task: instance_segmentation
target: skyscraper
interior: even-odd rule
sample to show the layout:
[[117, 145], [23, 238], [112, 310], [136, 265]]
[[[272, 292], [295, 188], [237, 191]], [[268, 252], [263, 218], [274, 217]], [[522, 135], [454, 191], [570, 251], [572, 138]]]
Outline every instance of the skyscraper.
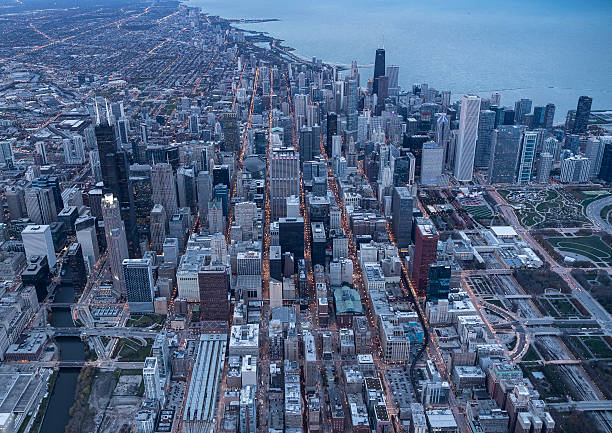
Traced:
[[515, 116], [514, 121], [515, 124], [519, 125], [523, 124], [524, 120], [525, 120], [525, 116], [531, 112], [532, 104], [532, 100], [523, 98], [515, 102], [515, 108], [514, 112]]
[[121, 218], [121, 214], [118, 199], [111, 193], [107, 193], [102, 200], [102, 211], [108, 254], [111, 269], [113, 286], [114, 290], [120, 294], [125, 295], [125, 280], [122, 266], [123, 260], [129, 258], [128, 248], [124, 224]]
[[460, 181], [471, 181], [473, 176], [475, 152], [479, 120], [481, 99], [473, 95], [466, 95], [462, 97], [459, 128], [459, 132], [456, 150], [455, 161], [455, 177]]
[[412, 228], [413, 206], [413, 199], [407, 187], [394, 187], [392, 198], [392, 221], [391, 225], [393, 234], [398, 244], [399, 248], [407, 248], [410, 243]]
[[152, 200], [153, 204], [161, 204], [166, 212], [166, 217], [168, 221], [176, 211], [178, 207], [176, 187], [175, 177], [174, 176], [172, 166], [167, 163], [158, 163], [152, 166]]
[[588, 123], [590, 115], [592, 102], [592, 98], [585, 96], [580, 96], [577, 105], [576, 113], [575, 115], [572, 132], [575, 134], [582, 134], [587, 131]]
[[425, 185], [436, 185], [439, 183], [443, 168], [444, 162], [444, 148], [432, 141], [424, 144], [423, 145], [421, 168], [421, 183]]
[[482, 110], [479, 115], [478, 132], [476, 143], [474, 166], [480, 169], [487, 169], [490, 157], [492, 136], [495, 122], [495, 112], [490, 110]]
[[590, 169], [591, 161], [587, 158], [581, 155], [574, 155], [564, 159], [561, 163], [561, 168], [560, 181], [564, 183], [583, 183], [589, 180]]
[[28, 260], [34, 257], [41, 256], [46, 256], [49, 268], [51, 268], [56, 264], [56, 258], [50, 226], [48, 225], [28, 225], [23, 230], [21, 234], [26, 256]]
[[154, 284], [152, 270], [152, 262], [150, 257], [138, 259], [124, 259], [122, 263], [123, 270], [126, 287], [126, 297], [129, 305], [130, 313], [150, 313], [154, 312], [153, 300], [154, 296]]
[[304, 258], [304, 218], [300, 217], [291, 217], [289, 218], [279, 218], [279, 242], [282, 254], [288, 253], [292, 253], [297, 265], [298, 260]]
[[145, 397], [150, 400], [161, 402], [163, 403], [164, 395], [160, 380], [160, 373], [158, 363], [158, 359], [155, 357], [147, 357], [145, 360], [142, 373], [145, 391]]
[[99, 257], [99, 249], [96, 228], [96, 218], [91, 216], [82, 216], [77, 219], [75, 223], [75, 228], [77, 240], [81, 246], [83, 255], [88, 268], [88, 272], [91, 272]]
[[544, 184], [548, 184], [550, 176], [550, 172], [553, 166], [554, 158], [552, 154], [548, 152], [544, 152], [540, 154], [538, 164], [537, 175], [536, 179], [537, 183]]
[[230, 151], [237, 153], [240, 151], [240, 132], [238, 123], [237, 118], [237, 113], [234, 111], [223, 113], [223, 133], [225, 144], [225, 150]]
[[295, 152], [293, 148], [288, 147], [274, 148], [271, 155], [270, 168], [270, 185], [271, 207], [271, 214], [273, 220], [286, 216], [286, 197], [299, 194], [299, 177], [300, 173], [299, 166], [299, 154]]
[[429, 266], [436, 262], [437, 254], [438, 234], [435, 227], [431, 221], [421, 223], [417, 224], [415, 236], [414, 257], [412, 267], [412, 280], [417, 292], [418, 296], [425, 296], [429, 274]]
[[488, 172], [488, 179], [491, 184], [503, 183], [507, 184], [514, 183], [519, 159], [523, 128], [518, 126], [510, 125], [502, 125], [494, 131], [492, 144], [491, 157]]
[[156, 203], [150, 213], [150, 225], [151, 249], [160, 255], [163, 250], [163, 246], [166, 235], [167, 220], [165, 212], [162, 205]]
[[218, 263], [211, 263], [200, 268], [198, 275], [198, 280], [200, 295], [200, 316], [202, 320], [213, 321], [228, 321], [230, 309], [229, 298], [229, 276], [225, 265]]
[[137, 232], [136, 221], [132, 191], [129, 180], [129, 167], [127, 155], [117, 138], [114, 127], [104, 122], [95, 126], [95, 133], [98, 149], [102, 179], [104, 185], [103, 192], [112, 194], [118, 203], [121, 214], [121, 218], [125, 226], [125, 234], [131, 254], [135, 256], [138, 251]]
[[555, 105], [551, 103], [550, 103], [546, 105], [546, 106], [544, 114], [544, 120], [542, 126], [544, 128], [548, 130], [552, 130], [554, 120], [555, 110]]
[[529, 131], [524, 134], [522, 139], [521, 154], [517, 179], [517, 183], [522, 184], [530, 183], [532, 179], [535, 160], [535, 156], [538, 138], [538, 133], [536, 132]]
[[605, 147], [605, 142], [599, 137], [590, 137], [587, 141], [585, 148], [585, 156], [591, 161], [589, 178], [594, 178], [598, 176], [602, 163], [603, 156]]
[[374, 82], [373, 93], [376, 94], [378, 93], [378, 86], [377, 79], [380, 77], [385, 75], [385, 52], [384, 48], [379, 48], [376, 50], [375, 59], [374, 74], [373, 79], [374, 77]]
[[604, 149], [602, 158], [602, 162], [599, 173], [599, 178], [604, 181], [608, 182], [612, 182], [612, 136], [605, 136], [600, 138], [604, 145]]

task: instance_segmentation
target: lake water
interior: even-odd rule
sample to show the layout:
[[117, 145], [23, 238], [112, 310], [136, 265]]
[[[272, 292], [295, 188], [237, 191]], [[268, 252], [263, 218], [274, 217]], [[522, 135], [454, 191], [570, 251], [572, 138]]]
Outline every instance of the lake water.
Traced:
[[[278, 22], [237, 25], [246, 29], [264, 31], [284, 40], [301, 55], [346, 64], [355, 59], [361, 65], [373, 65], [375, 49], [384, 43], [387, 64], [400, 65], [400, 83], [404, 89], [410, 89], [413, 83], [426, 83], [439, 90], [452, 90], [454, 101], [467, 92], [489, 97], [494, 90], [502, 93], [502, 104], [511, 106], [522, 97], [533, 99], [534, 105], [556, 104], [556, 122], [563, 122], [568, 109], [575, 109], [580, 94], [593, 97], [593, 109], [612, 109], [612, 57], [609, 52], [612, 47], [612, 2], [608, 0], [511, 0], [503, 1], [477, 0], [440, 0], [433, 2], [409, 0], [311, 0], [307, 2], [267, 0], [188, 0], [187, 5], [201, 7], [204, 12], [228, 18], [279, 18]], [[361, 71], [361, 84], [363, 87], [373, 71], [369, 68]]]

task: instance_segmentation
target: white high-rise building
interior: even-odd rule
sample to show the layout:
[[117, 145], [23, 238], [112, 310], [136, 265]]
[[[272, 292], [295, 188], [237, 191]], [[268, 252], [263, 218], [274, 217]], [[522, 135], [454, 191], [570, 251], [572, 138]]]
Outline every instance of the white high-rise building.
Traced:
[[52, 268], [56, 263], [56, 258], [51, 231], [49, 225], [27, 225], [21, 233], [26, 256], [29, 260], [31, 257], [42, 256], [47, 256], [49, 267]]
[[143, 378], [146, 398], [151, 400], [163, 402], [164, 398], [164, 394], [160, 380], [160, 373], [158, 363], [158, 358], [154, 357], [146, 357], [143, 368]]
[[561, 182], [566, 183], [579, 183], [588, 182], [591, 169], [591, 161], [586, 157], [582, 155], [574, 155], [561, 161]]
[[582, 155], [574, 155], [563, 160], [561, 164], [561, 171], [560, 180], [564, 183], [583, 183], [589, 180], [591, 160]]
[[455, 177], [460, 181], [471, 181], [473, 177], [474, 161], [481, 100], [478, 96], [470, 95], [464, 95], [461, 102], [461, 107], [458, 138], [455, 157]]
[[590, 178], [594, 178], [598, 176], [602, 163], [605, 146], [605, 142], [600, 138], [594, 137], [590, 137], [587, 141], [585, 149], [585, 156], [591, 161], [590, 168]]

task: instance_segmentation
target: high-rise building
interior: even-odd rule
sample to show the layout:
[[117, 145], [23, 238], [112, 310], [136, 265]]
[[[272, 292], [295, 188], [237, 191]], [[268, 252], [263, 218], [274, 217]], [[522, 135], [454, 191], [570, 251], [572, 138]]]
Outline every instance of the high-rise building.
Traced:
[[600, 138], [604, 145], [604, 149], [602, 158], [602, 162], [599, 173], [598, 177], [602, 180], [606, 182], [612, 182], [612, 136], [604, 136]]
[[167, 223], [166, 214], [162, 205], [156, 203], [150, 213], [150, 227], [151, 249], [160, 255], [163, 250], [163, 246], [167, 230], [166, 231]]
[[602, 163], [603, 156], [605, 147], [604, 141], [597, 137], [590, 137], [587, 141], [585, 148], [585, 155], [590, 161], [590, 173], [589, 177], [594, 178], [598, 176]]
[[126, 297], [129, 305], [130, 313], [154, 313], [154, 307], [153, 303], [154, 295], [154, 284], [152, 270], [152, 262], [150, 257], [138, 259], [124, 259], [122, 263], [123, 270], [126, 288]]
[[170, 367], [169, 363], [170, 359], [169, 354], [169, 350], [168, 337], [166, 331], [162, 331], [157, 334], [153, 343], [152, 351], [152, 355], [157, 358], [157, 364], [160, 376], [160, 377], [165, 378], [169, 375], [170, 371]]
[[313, 159], [315, 146], [319, 147], [319, 137], [314, 136], [312, 127], [302, 127], [300, 131], [299, 146], [299, 153], [301, 162], [309, 161]]
[[395, 65], [389, 65], [386, 69], [386, 74], [389, 78], [389, 96], [397, 96], [399, 92], [399, 66]]
[[374, 74], [374, 82], [373, 93], [376, 94], [378, 93], [378, 88], [377, 79], [380, 77], [385, 75], [385, 52], [384, 48], [377, 48], [375, 57]]
[[582, 155], [575, 155], [564, 159], [561, 163], [561, 171], [560, 180], [564, 183], [583, 183], [589, 180], [591, 160]]
[[478, 135], [476, 143], [474, 166], [480, 169], [486, 169], [488, 166], [490, 158], [492, 137], [495, 123], [495, 112], [490, 110], [482, 110], [479, 115], [478, 130]]
[[525, 116], [531, 112], [532, 106], [532, 100], [523, 98], [515, 102], [515, 106], [514, 113], [515, 114], [514, 123], [518, 125], [522, 125], [525, 119]]
[[35, 257], [46, 257], [50, 269], [56, 264], [56, 257], [51, 230], [49, 225], [28, 225], [23, 230], [21, 234], [26, 256], [29, 260]]
[[444, 164], [444, 148], [432, 141], [423, 144], [423, 147], [421, 159], [421, 183], [424, 185], [435, 185], [439, 184]]
[[489, 183], [494, 184], [503, 183], [507, 184], [514, 183], [520, 154], [523, 131], [522, 127], [511, 125], [501, 125], [494, 131], [491, 154], [488, 172], [488, 177]]
[[459, 132], [456, 150], [455, 161], [455, 177], [460, 181], [471, 181], [473, 176], [474, 162], [476, 144], [479, 120], [481, 99], [473, 95], [466, 95], [462, 97], [459, 127]]
[[295, 264], [300, 259], [304, 259], [304, 218], [300, 217], [293, 217], [289, 218], [279, 218], [279, 242], [282, 254], [289, 253], [293, 254]]
[[551, 103], [550, 103], [546, 105], [544, 115], [544, 119], [542, 125], [542, 127], [548, 130], [552, 130], [554, 120], [555, 110], [555, 105]]
[[229, 295], [229, 277], [226, 265], [218, 263], [212, 263], [201, 267], [198, 273], [198, 280], [200, 295], [200, 319], [207, 321], [228, 321], [230, 312]]
[[434, 225], [429, 221], [417, 224], [415, 236], [414, 257], [412, 265], [412, 280], [417, 292], [418, 296], [425, 296], [426, 292], [429, 275], [429, 269], [430, 265], [436, 262], [437, 256], [437, 246], [439, 237]]
[[580, 96], [577, 105], [576, 113], [575, 115], [572, 132], [575, 134], [584, 134], [587, 130], [590, 114], [591, 112], [592, 98], [585, 96]]
[[330, 112], [327, 116], [327, 123], [326, 140], [325, 151], [328, 156], [331, 156], [332, 146], [332, 137], [338, 134], [338, 115], [334, 112]]
[[155, 357], [147, 357], [145, 360], [142, 373], [145, 391], [145, 396], [147, 399], [163, 403], [164, 397], [164, 392], [161, 385], [159, 368], [158, 363], [158, 359]]
[[195, 172], [193, 168], [182, 166], [178, 168], [176, 177], [177, 181], [178, 197], [178, 203], [179, 207], [187, 207], [191, 209], [195, 209], [196, 198]]
[[77, 242], [73, 242], [68, 248], [66, 259], [70, 271], [72, 284], [78, 289], [82, 289], [85, 285], [87, 281], [87, 272], [83, 254], [81, 245]]
[[52, 190], [49, 188], [30, 187], [25, 190], [25, 203], [28, 216], [35, 224], [50, 224], [53, 222], [57, 221], [57, 212]]
[[300, 193], [299, 182], [300, 171], [299, 166], [299, 154], [289, 147], [282, 147], [273, 149], [271, 156], [270, 167], [270, 189], [271, 211], [272, 219], [275, 220], [286, 216], [286, 198], [292, 195], [297, 195]]
[[127, 154], [122, 148], [115, 132], [115, 127], [106, 123], [101, 123], [95, 126], [95, 133], [98, 149], [102, 179], [104, 185], [103, 192], [113, 194], [118, 203], [125, 229], [125, 234], [128, 244], [129, 250], [134, 257], [137, 253], [139, 248], [138, 243], [136, 220], [134, 202], [129, 180], [129, 166]]
[[450, 284], [452, 268], [448, 262], [437, 262], [429, 265], [428, 276], [428, 280], [426, 294], [427, 301], [436, 301], [440, 299], [447, 299], [450, 291]]
[[0, 141], [0, 164], [5, 164], [9, 168], [13, 168], [14, 162], [14, 156], [11, 141], [6, 140], [4, 141]]
[[529, 131], [523, 134], [521, 154], [517, 179], [517, 183], [522, 184], [530, 183], [532, 179], [535, 161], [535, 156], [538, 138], [538, 133], [536, 132]]
[[123, 260], [129, 258], [128, 247], [124, 224], [121, 218], [121, 214], [117, 198], [111, 193], [105, 195], [102, 204], [102, 211], [107, 248], [112, 277], [113, 287], [116, 292], [125, 296], [125, 280], [122, 266]]
[[536, 182], [542, 184], [546, 184], [549, 182], [550, 174], [553, 165], [554, 159], [553, 155], [548, 152], [542, 152], [540, 156], [538, 163]]
[[237, 113], [234, 111], [223, 113], [223, 133], [225, 144], [225, 150], [230, 151], [237, 153], [240, 152], [240, 132], [237, 117]]
[[391, 221], [392, 231], [399, 248], [407, 248], [410, 244], [412, 228], [413, 206], [413, 198], [408, 188], [406, 187], [394, 187], [392, 198], [392, 219]]
[[199, 216], [202, 220], [206, 222], [208, 209], [208, 204], [211, 199], [212, 195], [212, 181], [211, 176], [209, 171], [199, 171], [197, 177], [197, 198], [198, 202]]
[[26, 215], [27, 211], [25, 200], [25, 193], [24, 189], [20, 186], [11, 186], [6, 189], [5, 194], [7, 205], [9, 210], [9, 214], [11, 219], [18, 219], [23, 217]]
[[130, 166], [130, 173], [129, 177], [134, 201], [135, 215], [139, 230], [140, 232], [143, 227], [148, 228], [150, 212], [153, 206], [152, 197], [152, 166], [145, 164], [134, 164]]
[[75, 228], [77, 240], [81, 246], [84, 259], [87, 265], [88, 272], [92, 271], [94, 266], [97, 262], [100, 254], [99, 250], [96, 227], [96, 218], [91, 216], [82, 216], [77, 219], [75, 223]]
[[165, 163], [158, 163], [152, 166], [152, 198], [153, 204], [161, 204], [166, 212], [166, 217], [168, 221], [170, 220], [178, 208], [178, 204], [176, 188], [176, 183], [171, 164]]
[[68, 165], [80, 165], [86, 163], [85, 151], [83, 139], [80, 135], [75, 135], [70, 139], [64, 139], [62, 144], [65, 162]]

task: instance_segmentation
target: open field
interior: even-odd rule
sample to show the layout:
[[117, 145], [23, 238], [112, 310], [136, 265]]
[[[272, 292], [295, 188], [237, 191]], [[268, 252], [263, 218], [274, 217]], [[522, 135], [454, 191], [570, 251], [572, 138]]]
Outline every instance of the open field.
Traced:
[[546, 238], [546, 241], [550, 243], [552, 247], [559, 251], [561, 254], [570, 256], [580, 261], [591, 261], [595, 266], [604, 267], [612, 266], [612, 249], [597, 235], [590, 235], [592, 236], [554, 237]]

